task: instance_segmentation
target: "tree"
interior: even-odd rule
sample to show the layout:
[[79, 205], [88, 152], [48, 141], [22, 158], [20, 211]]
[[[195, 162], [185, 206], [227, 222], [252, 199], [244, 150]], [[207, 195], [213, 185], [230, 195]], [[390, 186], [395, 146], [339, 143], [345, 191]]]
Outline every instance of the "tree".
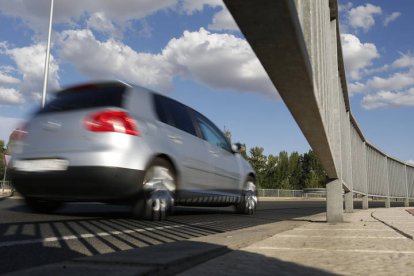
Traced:
[[[256, 173], [256, 183], [259, 188], [280, 189], [297, 189], [323, 187], [325, 186], [326, 174], [315, 153], [311, 150], [302, 155], [297, 152], [293, 152], [289, 155], [286, 151], [281, 151], [278, 156], [270, 154], [267, 157], [264, 153], [264, 148], [256, 146], [250, 149], [248, 155], [247, 153], [245, 144], [239, 143], [242, 147], [241, 154], [252, 166]], [[230, 144], [232, 141], [232, 135], [230, 131], [224, 127], [223, 132]]]
[[242, 148], [241, 153], [240, 153], [243, 158], [248, 161], [249, 159], [248, 155], [247, 154], [246, 148], [246, 144], [245, 144], [238, 142], [241, 146]]
[[256, 183], [260, 188], [263, 185], [265, 177], [265, 169], [267, 158], [263, 153], [264, 149], [260, 147], [254, 147], [250, 149], [250, 155], [248, 159], [253, 168], [256, 172]]
[[303, 174], [302, 169], [302, 159], [298, 152], [292, 152], [289, 157], [289, 165], [290, 185], [292, 189], [301, 189], [301, 185], [302, 175]]
[[309, 152], [304, 154], [303, 161], [303, 173], [302, 182], [305, 188], [310, 188], [323, 187], [325, 186], [326, 178], [326, 174], [320, 162], [315, 153], [311, 150]]
[[265, 179], [263, 184], [263, 188], [267, 188], [271, 189], [278, 188], [276, 187], [277, 179], [277, 172], [279, 161], [279, 160], [278, 156], [268, 155], [267, 160], [265, 167]]
[[230, 131], [224, 126], [223, 133], [226, 138], [231, 145], [232, 142], [232, 135]]
[[287, 152], [282, 150], [279, 154], [279, 161], [277, 173], [278, 183], [278, 188], [283, 189], [291, 189], [290, 184], [289, 165], [289, 157]]

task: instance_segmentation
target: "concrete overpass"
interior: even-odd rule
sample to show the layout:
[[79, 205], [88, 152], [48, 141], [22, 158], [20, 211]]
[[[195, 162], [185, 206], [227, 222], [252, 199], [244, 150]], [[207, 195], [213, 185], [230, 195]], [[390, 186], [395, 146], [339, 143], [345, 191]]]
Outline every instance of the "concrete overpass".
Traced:
[[368, 196], [384, 197], [386, 207], [390, 207], [390, 198], [402, 198], [407, 207], [410, 199], [414, 198], [414, 167], [388, 155], [367, 141], [352, 114], [349, 101], [340, 37], [338, 19], [338, 5], [337, 0], [223, 0], [262, 64], [311, 146], [318, 156], [327, 173], [330, 180], [327, 184], [327, 222], [339, 222], [343, 220], [343, 212], [353, 212], [353, 194], [362, 194], [364, 208], [368, 208]]

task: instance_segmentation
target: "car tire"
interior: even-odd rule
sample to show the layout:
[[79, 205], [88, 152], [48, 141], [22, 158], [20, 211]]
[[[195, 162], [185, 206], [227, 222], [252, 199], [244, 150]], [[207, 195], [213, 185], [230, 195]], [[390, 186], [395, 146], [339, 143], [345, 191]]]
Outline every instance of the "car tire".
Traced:
[[249, 176], [246, 180], [242, 193], [240, 201], [235, 205], [236, 213], [251, 215], [255, 213], [257, 206], [257, 199], [255, 187], [254, 182], [254, 178]]
[[25, 198], [26, 205], [33, 211], [36, 213], [51, 213], [55, 211], [60, 208], [63, 204], [62, 202], [56, 201], [50, 201], [41, 199], [29, 198]]
[[166, 219], [167, 215], [172, 214], [174, 206], [174, 197], [176, 181], [176, 174], [171, 164], [167, 160], [160, 158], [156, 158], [151, 164], [146, 171], [142, 185], [143, 185], [143, 191], [133, 206], [132, 211], [133, 218], [157, 221]]

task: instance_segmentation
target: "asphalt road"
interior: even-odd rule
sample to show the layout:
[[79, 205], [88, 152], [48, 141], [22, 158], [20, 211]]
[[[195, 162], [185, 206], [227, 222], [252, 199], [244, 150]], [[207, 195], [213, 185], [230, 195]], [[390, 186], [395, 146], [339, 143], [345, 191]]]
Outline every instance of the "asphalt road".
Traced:
[[[199, 237], [204, 237], [208, 240], [209, 236], [230, 231], [272, 224], [271, 228], [276, 229], [273, 225], [277, 222], [279, 232], [287, 230], [300, 223], [302, 217], [325, 212], [325, 201], [262, 201], [256, 214], [252, 216], [235, 214], [232, 208], [178, 208], [175, 214], [165, 221], [159, 222], [141, 221], [132, 219], [129, 214], [129, 207], [123, 206], [89, 203], [67, 204], [55, 214], [37, 214], [30, 212], [21, 199], [13, 198], [0, 198], [0, 274], [68, 260], [81, 257], [109, 253]], [[246, 242], [250, 238], [246, 233]]]

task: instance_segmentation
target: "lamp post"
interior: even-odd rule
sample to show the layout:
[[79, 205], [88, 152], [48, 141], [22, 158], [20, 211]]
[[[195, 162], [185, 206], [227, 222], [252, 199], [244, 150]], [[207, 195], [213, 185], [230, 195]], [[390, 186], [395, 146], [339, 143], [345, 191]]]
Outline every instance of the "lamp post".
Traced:
[[51, 38], [52, 28], [53, 14], [54, 0], [51, 0], [50, 12], [49, 25], [48, 35], [47, 50], [45, 61], [44, 76], [43, 88], [42, 99], [42, 108], [45, 106], [46, 98], [47, 83], [48, 79], [49, 64], [50, 50]]
[[3, 153], [2, 151], [4, 162], [4, 172], [2, 186], [2, 193], [4, 193], [5, 186], [6, 180], [6, 175], [8, 163], [6, 159], [5, 153], [6, 149], [7, 148], [4, 148], [2, 149]]

